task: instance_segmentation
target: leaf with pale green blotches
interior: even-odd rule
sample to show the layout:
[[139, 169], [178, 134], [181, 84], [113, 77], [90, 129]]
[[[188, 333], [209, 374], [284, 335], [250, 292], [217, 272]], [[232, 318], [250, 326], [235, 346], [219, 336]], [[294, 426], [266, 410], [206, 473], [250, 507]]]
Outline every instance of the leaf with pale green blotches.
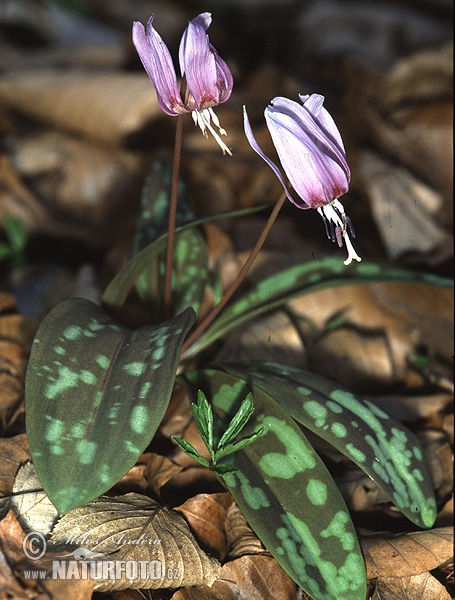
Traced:
[[[168, 234], [163, 234], [153, 242], [138, 252], [128, 263], [110, 282], [105, 289], [102, 296], [102, 305], [111, 312], [116, 312], [122, 307], [128, 295], [135, 286], [137, 281], [145, 276], [156, 263], [156, 258], [166, 249]], [[254, 213], [260, 211], [264, 207], [254, 207], [247, 209], [241, 209], [215, 215], [208, 216], [180, 226], [176, 228], [176, 244], [177, 243], [181, 234], [204, 223], [224, 218], [242, 216]]]
[[[182, 232], [175, 240], [171, 298], [172, 314], [178, 314], [190, 305], [198, 315], [208, 276], [207, 246], [203, 235], [196, 226]], [[172, 183], [172, 167], [164, 160], [158, 158], [144, 184], [141, 197], [141, 207], [132, 246], [131, 258], [148, 245], [167, 232], [168, 227], [170, 199]], [[158, 317], [163, 305], [163, 281], [165, 270], [165, 252], [163, 251], [150, 261], [149, 268], [136, 280], [136, 288], [142, 300], [154, 318]], [[176, 226], [181, 226], [194, 221], [194, 215], [189, 202], [185, 184], [179, 179], [177, 205]]]
[[363, 262], [345, 266], [339, 259], [327, 258], [320, 261], [316, 261], [295, 265], [270, 276], [259, 282], [250, 290], [237, 300], [226, 307], [217, 319], [213, 323], [185, 353], [185, 358], [190, 358], [196, 355], [222, 337], [231, 330], [256, 317], [267, 313], [294, 298], [323, 289], [340, 286], [358, 284], [363, 284], [386, 281], [423, 282], [428, 284], [449, 287], [453, 286], [453, 280], [428, 274], [423, 274], [399, 269], [382, 267], [376, 264]]
[[416, 436], [407, 428], [369, 401], [318, 375], [295, 368], [274, 363], [250, 366], [240, 365], [224, 365], [225, 369], [231, 374], [248, 380], [253, 387], [257, 387], [279, 400], [280, 404], [294, 419], [331, 444], [353, 461], [370, 476], [407, 518], [419, 526], [425, 528], [431, 527], [436, 519], [437, 509], [432, 485], [422, 448]]
[[[366, 592], [366, 580], [365, 567], [353, 524], [341, 494], [326, 467], [293, 419], [273, 398], [258, 388], [254, 388], [255, 412], [244, 429], [247, 435], [260, 427], [264, 429], [254, 442], [231, 456], [229, 460], [238, 470], [222, 477], [250, 525], [267, 549], [299, 586], [316, 600], [364, 600]], [[197, 389], [203, 389], [212, 403], [225, 429], [250, 389], [247, 382], [220, 370], [209, 369], [202, 371], [186, 373], [184, 379], [190, 393], [195, 394]]]
[[89, 501], [108, 490], [131, 468], [152, 439], [165, 413], [172, 391], [182, 343], [195, 318], [192, 308], [158, 326], [148, 326], [132, 331], [121, 326], [98, 306], [84, 299], [74, 298], [62, 303], [52, 310], [42, 322], [34, 340], [26, 377], [26, 427], [33, 461], [44, 489], [60, 514]]

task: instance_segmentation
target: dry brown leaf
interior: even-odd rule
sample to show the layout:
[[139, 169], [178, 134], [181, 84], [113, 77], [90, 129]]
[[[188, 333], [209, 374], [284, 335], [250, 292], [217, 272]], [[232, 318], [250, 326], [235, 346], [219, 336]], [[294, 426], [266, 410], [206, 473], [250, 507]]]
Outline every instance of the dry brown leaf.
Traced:
[[273, 557], [262, 555], [244, 556], [223, 565], [221, 572], [221, 579], [215, 583], [210, 589], [205, 587], [200, 589], [188, 588], [177, 591], [172, 597], [173, 600], [295, 600], [297, 596], [296, 586], [292, 579], [284, 572]]
[[155, 453], [151, 453], [147, 458], [145, 476], [148, 482], [148, 489], [152, 490], [156, 496], [160, 497], [160, 490], [171, 478], [182, 470], [182, 467], [176, 464], [167, 458]]
[[[70, 598], [76, 600], [89, 600], [92, 596], [93, 582], [87, 579], [83, 580], [72, 579], [60, 580], [52, 578], [52, 560], [56, 558], [52, 553], [47, 553], [40, 559], [35, 561], [30, 559], [25, 555], [23, 546], [25, 535], [12, 510], [0, 523], [0, 563], [4, 568], [0, 568], [0, 589], [3, 594], [2, 598], [9, 598], [41, 600], [66, 600]], [[47, 573], [47, 578], [36, 579], [30, 576], [30, 572], [38, 570]]]
[[264, 554], [266, 552], [262, 544], [245, 519], [237, 504], [233, 503], [227, 511], [226, 526], [226, 532], [229, 550], [229, 558], [235, 559], [245, 555], [258, 554]]
[[417, 178], [406, 168], [387, 160], [376, 153], [366, 151], [361, 154], [359, 162], [359, 174], [364, 183], [366, 193], [369, 198], [374, 218], [389, 257], [395, 260], [404, 256], [408, 253], [421, 260], [422, 256], [431, 264], [441, 262], [450, 257], [452, 253], [450, 232], [438, 223], [437, 215], [443, 209], [443, 199], [438, 192]]
[[233, 501], [232, 497], [228, 492], [216, 494], [199, 494], [189, 499], [174, 510], [181, 512], [185, 518], [201, 546], [208, 554], [215, 556], [218, 560], [223, 561], [227, 552], [227, 542], [225, 532], [225, 525], [226, 515], [229, 508]]
[[54, 524], [58, 518], [58, 511], [52, 503], [43, 489], [35, 468], [32, 462], [27, 462], [20, 467], [15, 478], [11, 500], [11, 505], [16, 515], [21, 526], [25, 532], [36, 531], [46, 536], [50, 533]]
[[139, 589], [153, 589], [186, 586], [212, 585], [219, 576], [221, 567], [215, 559], [207, 556], [198, 545], [182, 516], [145, 496], [133, 492], [124, 496], [112, 497], [102, 497], [67, 513], [55, 526], [50, 541], [54, 548], [65, 548], [69, 552], [86, 547], [93, 552], [105, 554], [100, 560], [129, 561], [157, 561], [158, 569], [151, 579], [136, 578], [128, 581], [123, 573], [121, 579], [111, 579], [95, 582], [95, 589], [102, 591], [117, 590], [128, 588]]
[[371, 600], [451, 600], [451, 597], [447, 590], [437, 579], [427, 572], [415, 576], [399, 578], [383, 577], [378, 579], [375, 590], [372, 596]]
[[39, 73], [27, 73], [26, 78], [22, 72], [5, 76], [0, 82], [0, 104], [32, 117], [49, 123], [61, 129], [115, 145], [127, 137], [136, 133], [151, 119], [163, 116], [148, 78], [145, 73], [83, 72], [61, 72], [40, 70]]
[[29, 448], [26, 434], [22, 434], [12, 438], [0, 439], [0, 446], [1, 481], [0, 496], [0, 517], [9, 510], [10, 497], [13, 492], [14, 481], [21, 464], [31, 460], [31, 456]]
[[23, 410], [24, 385], [26, 365], [31, 345], [37, 326], [37, 320], [16, 313], [15, 299], [12, 295], [0, 292], [0, 419], [3, 431], [8, 429]]
[[411, 577], [435, 569], [452, 557], [453, 553], [453, 527], [445, 527], [431, 530], [394, 535], [388, 534], [370, 536], [362, 536], [360, 540], [369, 579], [382, 577], [392, 572], [395, 578], [402, 578]]
[[0, 219], [6, 212], [22, 220], [29, 233], [38, 233], [79, 239], [90, 246], [110, 243], [134, 208], [128, 203], [136, 186], [139, 194], [138, 169], [138, 159], [130, 153], [113, 148], [106, 148], [60, 131], [33, 131], [10, 139], [8, 144], [9, 154], [3, 157], [0, 164], [2, 187]]

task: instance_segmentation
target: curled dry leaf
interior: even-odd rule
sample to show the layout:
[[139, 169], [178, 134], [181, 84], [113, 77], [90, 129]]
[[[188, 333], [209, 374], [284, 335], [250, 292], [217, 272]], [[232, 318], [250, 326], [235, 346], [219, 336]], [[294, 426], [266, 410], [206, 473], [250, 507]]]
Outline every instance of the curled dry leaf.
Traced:
[[67, 513], [55, 526], [49, 543], [55, 547], [64, 548], [69, 552], [83, 548], [102, 554], [98, 561], [135, 561], [138, 566], [140, 561], [146, 561], [150, 568], [139, 569], [134, 578], [127, 580], [124, 572], [122, 579], [107, 579], [96, 582], [95, 589], [102, 591], [126, 589], [151, 589], [206, 585], [211, 586], [219, 577], [221, 568], [217, 560], [206, 555], [198, 545], [183, 517], [143, 495], [131, 493], [124, 496], [112, 497], [102, 497]]
[[31, 460], [31, 456], [29, 448], [26, 434], [21, 434], [12, 438], [4, 438], [0, 440], [0, 463], [2, 466], [0, 496], [0, 518], [6, 514], [10, 506], [10, 497], [13, 492], [14, 481], [21, 464]]
[[[179, 590], [172, 596], [172, 600], [232, 600], [236, 599], [255, 600], [296, 600], [296, 586], [292, 579], [284, 572], [274, 558], [264, 555], [256, 555], [254, 556], [244, 556], [223, 565], [221, 572], [221, 579], [215, 583], [210, 589], [206, 587], [198, 589], [190, 588]], [[310, 597], [304, 595], [305, 600]]]
[[[25, 534], [12, 511], [10, 511], [5, 518], [0, 521], [0, 582], [1, 598], [13, 598], [17, 600], [49, 600], [50, 597], [54, 600], [89, 600], [92, 596], [93, 582], [87, 579], [81, 579], [69, 578], [65, 580], [52, 578], [54, 554], [48, 552], [38, 561], [29, 558], [33, 553], [25, 554], [24, 548], [31, 548], [25, 537]], [[30, 577], [30, 573], [39, 570], [45, 577], [38, 579]]]
[[439, 223], [437, 216], [443, 207], [443, 200], [438, 192], [417, 178], [406, 168], [385, 159], [376, 153], [364, 151], [361, 155], [359, 162], [359, 173], [364, 183], [366, 192], [369, 198], [376, 224], [389, 257], [396, 259], [409, 253], [420, 259], [423, 255], [429, 264], [442, 262], [451, 256], [451, 233]]
[[95, 72], [61, 72], [40, 70], [39, 73], [28, 73], [26, 78], [22, 72], [7, 75], [0, 83], [0, 104], [6, 106], [10, 109], [51, 124], [59, 128], [112, 145], [116, 145], [124, 139], [140, 130], [151, 119], [162, 115], [149, 81], [146, 75], [141, 73], [123, 74], [103, 71]]
[[396, 535], [387, 534], [370, 536], [362, 536], [360, 540], [369, 579], [382, 577], [386, 574], [393, 573], [395, 579], [406, 578], [432, 571], [453, 557], [453, 528], [445, 527], [426, 531], [422, 531]]
[[177, 465], [164, 456], [152, 452], [148, 457], [146, 463], [145, 477], [146, 477], [148, 484], [148, 488], [152, 490], [156, 496], [160, 497], [160, 490], [171, 478], [182, 470], [181, 466]]
[[451, 600], [451, 596], [445, 587], [434, 577], [429, 573], [421, 573], [421, 574], [409, 577], [398, 578], [382, 577], [378, 579], [375, 590], [370, 600]]
[[258, 554], [268, 554], [265, 550], [262, 544], [249, 525], [240, 510], [237, 504], [233, 503], [227, 511], [226, 526], [226, 532], [230, 558], [235, 559], [245, 555]]
[[233, 501], [231, 494], [225, 492], [216, 494], [199, 494], [191, 498], [175, 509], [183, 514], [189, 524], [191, 529], [204, 551], [214, 556], [221, 561], [225, 558], [227, 551], [227, 542], [225, 532], [225, 525], [226, 515], [229, 508]]
[[32, 462], [26, 462], [18, 471], [14, 482], [13, 491], [13, 495], [11, 499], [11, 505], [23, 530], [27, 533], [32, 531], [39, 532], [45, 536], [50, 533], [54, 524], [58, 518], [58, 512], [44, 491], [37, 475], [36, 470]]
[[16, 314], [16, 307], [15, 300], [12, 295], [0, 292], [0, 418], [3, 431], [8, 429], [19, 414], [24, 396], [24, 384], [26, 364], [31, 345], [37, 326], [35, 319]]
[[2, 159], [2, 182], [5, 188], [2, 192], [0, 218], [7, 212], [23, 221], [29, 233], [38, 233], [78, 239], [91, 246], [107, 245], [132, 211], [124, 202], [130, 197], [137, 178], [138, 161], [132, 154], [113, 148], [107, 148], [59, 131], [35, 131], [19, 136], [12, 136], [8, 141], [9, 156]]

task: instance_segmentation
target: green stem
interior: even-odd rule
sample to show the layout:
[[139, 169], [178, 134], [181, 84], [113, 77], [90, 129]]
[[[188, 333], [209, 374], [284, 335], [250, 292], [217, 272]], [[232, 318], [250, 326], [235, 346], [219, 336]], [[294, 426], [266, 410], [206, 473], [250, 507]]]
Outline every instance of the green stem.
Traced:
[[232, 282], [219, 303], [209, 312], [191, 334], [185, 341], [182, 347], [182, 357], [188, 349], [202, 334], [211, 324], [229, 301], [245, 278], [262, 247], [286, 199], [286, 195], [284, 192], [279, 198], [274, 207], [270, 215], [264, 228], [244, 264], [237, 275], [236, 279]]
[[179, 177], [181, 153], [182, 143], [183, 115], [176, 116], [176, 127], [174, 147], [173, 167], [172, 178], [170, 202], [169, 207], [168, 236], [166, 254], [164, 290], [164, 296], [163, 300], [164, 306], [164, 320], [168, 320], [171, 316], [172, 286], [172, 275], [174, 258], [175, 234], [177, 207]]

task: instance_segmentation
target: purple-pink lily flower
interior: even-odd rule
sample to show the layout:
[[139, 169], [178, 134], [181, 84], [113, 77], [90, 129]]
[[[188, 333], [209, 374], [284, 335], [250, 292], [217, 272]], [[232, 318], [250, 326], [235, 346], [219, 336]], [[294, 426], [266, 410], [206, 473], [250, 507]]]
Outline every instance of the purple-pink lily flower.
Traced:
[[[191, 112], [194, 121], [201, 129], [207, 138], [207, 130], [211, 132], [225, 153], [231, 154], [230, 150], [221, 139], [219, 134], [226, 135], [226, 131], [222, 129], [213, 108], [230, 98], [233, 86], [233, 79], [230, 69], [211, 44], [206, 32], [212, 20], [210, 13], [204, 12], [189, 22], [180, 42], [179, 55], [179, 62], [182, 79], [181, 90], [179, 88], [171, 55], [167, 47], [153, 26], [154, 15], [150, 18], [145, 29], [141, 22], [134, 22], [132, 32], [133, 42], [144, 67], [155, 88], [159, 105], [166, 114], [173, 116]], [[219, 133], [212, 127], [212, 120]]]
[[244, 127], [246, 136], [251, 146], [266, 162], [272, 169], [282, 184], [288, 199], [300, 209], [316, 208], [323, 218], [328, 237], [334, 241], [341, 247], [344, 239], [349, 254], [345, 264], [350, 264], [352, 260], [361, 260], [353, 248], [348, 232], [355, 238], [355, 234], [350, 220], [346, 215], [343, 206], [338, 198], [349, 190], [350, 172], [342, 139], [337, 127], [327, 110], [323, 107], [324, 97], [317, 94], [299, 95], [302, 105], [283, 97], [275, 97], [264, 112], [267, 125], [283, 169], [289, 181], [300, 198], [296, 201], [289, 192], [283, 175], [275, 163], [264, 154], [254, 137], [245, 106], [244, 110]]

